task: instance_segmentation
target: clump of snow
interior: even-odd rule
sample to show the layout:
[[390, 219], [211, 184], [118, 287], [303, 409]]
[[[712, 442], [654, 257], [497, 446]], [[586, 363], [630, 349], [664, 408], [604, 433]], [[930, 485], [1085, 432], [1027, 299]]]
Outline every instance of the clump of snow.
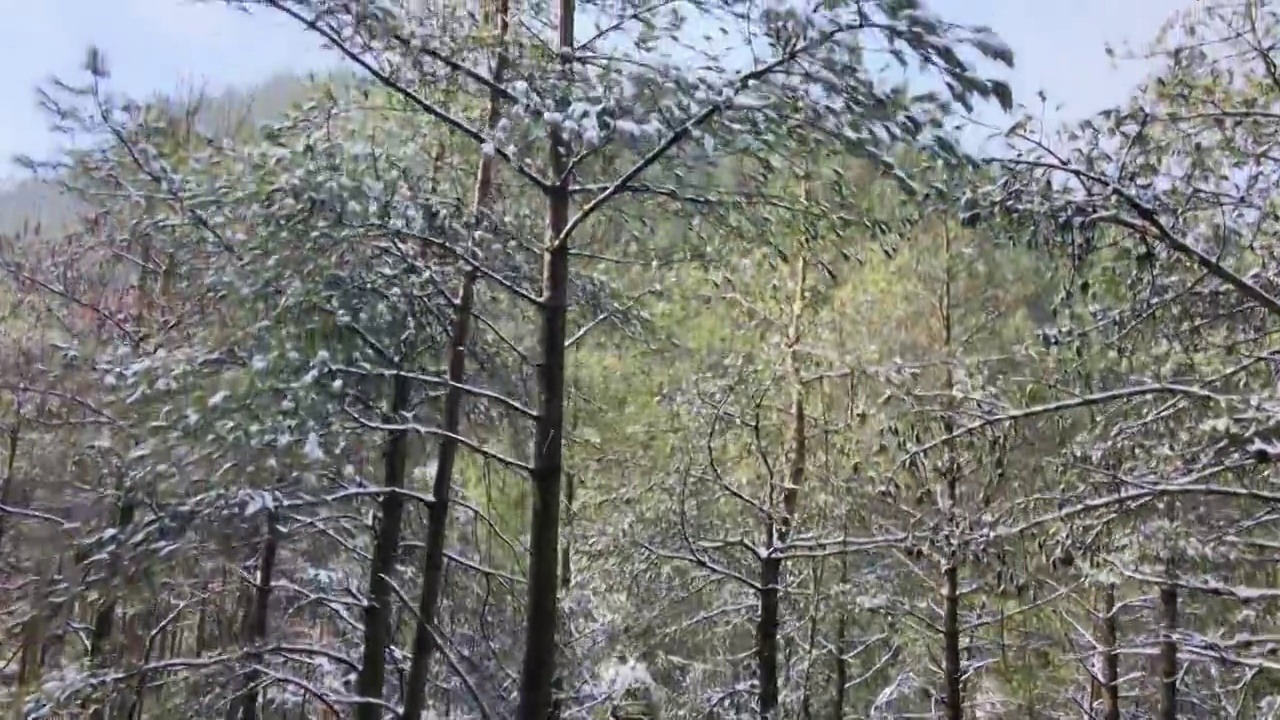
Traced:
[[603, 664], [598, 672], [600, 680], [599, 692], [609, 695], [621, 695], [630, 690], [651, 690], [656, 688], [656, 683], [644, 663], [624, 658], [616, 658]]
[[311, 431], [308, 436], [304, 445], [303, 452], [306, 458], [313, 461], [318, 461], [323, 460], [325, 456], [321, 447], [319, 435], [315, 431]]

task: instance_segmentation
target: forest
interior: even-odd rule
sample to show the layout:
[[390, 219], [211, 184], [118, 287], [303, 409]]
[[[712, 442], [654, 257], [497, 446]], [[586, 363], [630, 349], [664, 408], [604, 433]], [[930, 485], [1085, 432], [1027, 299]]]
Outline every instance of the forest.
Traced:
[[[218, 0], [228, 11], [288, 17], [347, 61], [335, 74], [294, 81], [278, 113], [192, 92], [140, 100], [113, 91], [109, 57], [88, 49], [81, 73], [38, 89], [50, 126], [76, 140], [55, 157], [19, 159], [72, 212], [10, 216], [0, 243], [0, 713], [13, 718], [295, 720], [799, 719], [1280, 718], [1280, 450], [1280, 87], [1280, 8], [1265, 0], [1213, 0], [1172, 18], [1131, 54], [1152, 72], [1125, 102], [1062, 128], [1045, 121], [1042, 99], [1015, 97], [996, 71], [1016, 58], [990, 29], [959, 25], [914, 0], [630, 0], [428, 3], [399, 0]], [[1005, 150], [987, 157], [962, 138], [989, 130]], [[1004, 125], [974, 128], [983, 107]]]

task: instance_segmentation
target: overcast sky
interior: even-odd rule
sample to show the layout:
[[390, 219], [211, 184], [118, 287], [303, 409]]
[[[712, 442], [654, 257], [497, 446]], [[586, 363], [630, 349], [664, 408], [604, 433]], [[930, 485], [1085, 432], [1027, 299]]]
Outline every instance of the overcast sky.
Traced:
[[[34, 102], [33, 87], [54, 73], [75, 80], [87, 46], [92, 43], [105, 50], [115, 88], [141, 97], [185, 84], [207, 84], [208, 89], [252, 85], [281, 72], [313, 69], [334, 61], [316, 47], [315, 41], [283, 18], [262, 12], [250, 18], [215, 4], [193, 5], [187, 0], [0, 0], [0, 13], [9, 27], [0, 51], [0, 162], [16, 153], [43, 154], [53, 144]], [[1081, 116], [1120, 101], [1143, 75], [1141, 67], [1113, 70], [1103, 52], [1105, 42], [1146, 41], [1165, 17], [1195, 0], [1072, 0], [1066, 3], [1025, 0], [926, 0], [948, 20], [991, 25], [1016, 51], [1017, 68], [1012, 78], [1016, 96], [1030, 101], [1041, 88], [1053, 99], [1063, 103], [1068, 116]]]

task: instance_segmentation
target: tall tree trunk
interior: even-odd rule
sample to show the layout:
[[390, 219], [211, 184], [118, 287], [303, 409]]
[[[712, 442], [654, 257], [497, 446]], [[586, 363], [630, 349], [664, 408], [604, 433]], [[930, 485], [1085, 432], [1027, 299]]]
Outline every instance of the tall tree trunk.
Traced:
[[[943, 609], [945, 712], [946, 720], [963, 720], [963, 701], [961, 650], [959, 576], [958, 529], [956, 505], [958, 498], [958, 470], [948, 448], [943, 451], [948, 453], [943, 464], [943, 491], [946, 555], [943, 573]], [[944, 227], [944, 279], [940, 305], [943, 330], [943, 346], [948, 364], [947, 377], [948, 390], [954, 389], [954, 380], [950, 365], [953, 340], [953, 324], [951, 296], [952, 273], [951, 262], [951, 239], [949, 228]], [[943, 432], [949, 434], [953, 429], [950, 415], [943, 414]]]
[[1103, 706], [1103, 720], [1120, 720], [1119, 687], [1119, 674], [1118, 637], [1116, 617], [1116, 587], [1114, 583], [1108, 583], [1103, 590], [1102, 601], [1099, 608], [1100, 620], [1100, 675]]
[[[439, 442], [432, 488], [432, 504], [428, 512], [428, 532], [423, 562], [422, 580], [410, 667], [406, 682], [402, 720], [418, 720], [425, 709], [427, 677], [435, 646], [434, 629], [444, 582], [444, 560], [453, 472], [459, 447], [457, 438], [461, 430], [462, 409], [465, 396], [462, 386], [466, 368], [466, 346], [469, 340], [477, 273], [470, 269], [464, 275], [452, 322], [447, 375], [449, 383], [444, 402], [444, 427], [446, 434]], [[493, 83], [502, 84], [508, 58], [502, 46], [509, 28], [509, 0], [497, 0], [496, 18], [489, 17], [489, 3], [485, 3], [483, 22], [486, 26], [497, 21], [499, 49], [493, 72]], [[495, 159], [486, 155], [479, 162], [473, 197], [473, 218], [478, 223], [491, 195]], [[497, 91], [491, 91], [487, 116], [487, 126], [491, 133], [500, 121], [500, 100]]]
[[842, 611], [837, 620], [835, 640], [835, 651], [833, 655], [834, 668], [833, 679], [833, 696], [831, 716], [831, 720], [843, 720], [845, 713], [845, 708], [848, 679], [848, 662], [845, 657], [843, 648], [846, 641], [847, 627], [847, 617]]
[[208, 632], [208, 624], [210, 585], [210, 581], [207, 575], [203, 579], [200, 590], [200, 598], [197, 608], [196, 626], [194, 632], [194, 654], [196, 658], [203, 655], [206, 645], [206, 636]]
[[469, 337], [476, 275], [469, 271], [463, 279], [460, 295], [456, 304], [451, 332], [448, 371], [449, 386], [446, 392], [444, 414], [444, 428], [448, 434], [439, 443], [432, 489], [432, 503], [428, 511], [428, 529], [422, 569], [422, 580], [410, 667], [405, 686], [403, 720], [419, 720], [425, 708], [427, 678], [431, 659], [436, 648], [434, 628], [444, 585], [445, 551], [453, 474], [458, 448], [456, 437], [460, 431], [464, 393], [461, 384], [465, 380], [466, 347]]
[[[116, 582], [119, 566], [119, 551], [112, 551], [105, 580], [107, 587], [105, 597], [94, 615], [90, 639], [89, 659], [92, 666], [101, 667], [109, 664], [111, 652], [110, 647], [114, 634], [117, 606], [117, 589], [112, 585]], [[118, 506], [116, 527], [117, 531], [116, 537], [122, 539], [125, 535], [125, 531], [135, 520], [138, 502], [122, 481], [120, 485], [121, 498]], [[106, 712], [106, 703], [95, 706], [90, 715], [91, 720], [103, 720]]]
[[1159, 652], [1160, 698], [1158, 716], [1161, 720], [1177, 720], [1177, 685], [1179, 672], [1178, 645], [1175, 635], [1178, 629], [1178, 589], [1172, 581], [1173, 571], [1173, 563], [1169, 561], [1167, 572], [1171, 581], [1161, 586], [1159, 593], [1159, 605], [1161, 637]]
[[946, 692], [945, 717], [949, 720], [963, 720], [962, 671], [960, 645], [958, 567], [954, 553], [950, 553], [944, 571], [944, 613], [943, 622], [944, 644], [944, 667]]
[[[273, 507], [266, 511], [264, 535], [259, 556], [256, 581], [252, 606], [246, 620], [245, 641], [252, 646], [258, 646], [265, 640], [268, 630], [268, 617], [273, 578], [280, 537], [278, 513]], [[261, 678], [261, 672], [252, 667], [246, 672], [243, 689], [244, 696], [241, 700], [240, 711], [240, 720], [258, 720], [259, 690], [257, 686]], [[261, 654], [253, 653], [247, 658], [251, 664], [261, 662]]]
[[[756, 636], [756, 654], [759, 691], [759, 716], [765, 720], [772, 720], [778, 717], [779, 695], [779, 600], [782, 560], [775, 556], [764, 558], [761, 564], [759, 602]], [[776, 532], [771, 528], [765, 540], [771, 546], [775, 545]]]
[[[1178, 644], [1176, 638], [1178, 630], [1178, 610], [1179, 592], [1176, 584], [1177, 570], [1176, 550], [1169, 547], [1165, 559], [1165, 581], [1159, 589], [1157, 610], [1159, 615], [1158, 621], [1160, 637], [1158, 659], [1158, 667], [1160, 690], [1157, 714], [1160, 720], [1177, 720], [1177, 687], [1179, 671]], [[1167, 496], [1163, 502], [1164, 518], [1171, 527], [1177, 527], [1178, 509], [1176, 498]]]
[[[388, 491], [380, 500], [380, 523], [371, 560], [364, 617], [364, 638], [362, 662], [356, 681], [356, 693], [362, 700], [356, 704], [354, 720], [381, 720], [383, 713], [383, 691], [386, 667], [385, 655], [391, 634], [391, 610], [392, 580], [399, 548], [404, 504], [404, 495], [397, 491], [404, 488], [407, 451], [408, 429], [391, 430], [384, 456], [384, 486]], [[394, 376], [389, 413], [391, 423], [402, 423], [409, 404], [411, 384], [407, 377], [399, 373]]]
[[[841, 609], [837, 620], [834, 643], [833, 658], [833, 696], [831, 708], [831, 720], [843, 720], [845, 709], [849, 671], [848, 662], [845, 656], [845, 644], [847, 640], [847, 613]], [[849, 588], [850, 572], [848, 554], [841, 554], [841, 588]], [[846, 520], [844, 534], [848, 536], [848, 525]]]
[[819, 634], [821, 609], [822, 589], [825, 583], [822, 559], [811, 561], [810, 583], [811, 601], [809, 612], [809, 626], [807, 642], [805, 675], [802, 683], [801, 716], [803, 720], [812, 720], [814, 715], [813, 710], [812, 681], [816, 657], [817, 638]]
[[[7, 445], [4, 477], [0, 482], [0, 505], [7, 506], [11, 505], [14, 481], [14, 472], [21, 428], [21, 405], [19, 404], [14, 414], [14, 418], [7, 432]], [[0, 552], [3, 552], [3, 541], [6, 530], [7, 513], [0, 513]]]
[[[568, 226], [571, 201], [570, 193], [569, 150], [560, 132], [553, 127], [549, 135], [551, 169], [559, 182], [547, 192], [548, 212], [546, 246], [544, 250], [539, 343], [541, 358], [537, 371], [538, 417], [535, 428], [531, 480], [533, 486], [531, 515], [525, 639], [519, 689], [517, 720], [546, 720], [552, 709], [553, 684], [556, 673], [556, 634], [558, 615], [558, 582], [560, 515], [563, 449], [566, 323], [569, 276], [569, 239], [563, 235]], [[559, 0], [558, 48], [567, 71], [574, 51], [575, 0]]]
[[[789, 538], [796, 515], [800, 489], [804, 482], [807, 458], [804, 396], [798, 356], [805, 299], [806, 270], [805, 247], [796, 252], [794, 292], [786, 352], [786, 366], [793, 393], [791, 410], [792, 420], [790, 435], [791, 453], [787, 479], [782, 494], [780, 511], [765, 530], [766, 557], [761, 561], [759, 603], [756, 638], [760, 717], [769, 720], [779, 717], [781, 663], [779, 638], [780, 622], [780, 596], [784, 562], [778, 553]], [[804, 200], [808, 200], [806, 186]]]
[[536, 425], [531, 478], [533, 486], [527, 607], [526, 640], [521, 675], [518, 719], [523, 720], [546, 720], [552, 705], [552, 686], [555, 675], [556, 628], [558, 617], [558, 581], [564, 387], [565, 330], [569, 263], [568, 246], [559, 238], [568, 221], [569, 197], [566, 186], [552, 190], [550, 201], [548, 249], [544, 252], [544, 262], [540, 342], [542, 357], [538, 370], [539, 415]]

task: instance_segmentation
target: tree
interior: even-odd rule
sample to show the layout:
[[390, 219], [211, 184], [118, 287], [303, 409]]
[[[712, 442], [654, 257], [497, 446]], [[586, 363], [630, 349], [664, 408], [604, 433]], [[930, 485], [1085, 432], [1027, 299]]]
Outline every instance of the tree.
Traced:
[[[261, 3], [296, 19], [426, 115], [481, 146], [483, 154], [499, 157], [521, 178], [545, 197], [547, 222], [541, 260], [543, 281], [536, 299], [539, 346], [536, 417], [530, 475], [532, 486], [526, 632], [518, 717], [541, 719], [551, 712], [558, 618], [560, 509], [563, 466], [566, 320], [569, 300], [571, 242], [578, 228], [689, 137], [709, 137], [704, 126], [714, 120], [725, 124], [763, 119], [780, 129], [785, 124], [873, 151], [877, 139], [865, 133], [864, 124], [879, 126], [893, 139], [924, 128], [919, 113], [938, 106], [934, 97], [907, 98], [900, 92], [883, 93], [860, 68], [855, 35], [872, 31], [907, 47], [923, 65], [941, 71], [955, 99], [967, 105], [972, 97], [997, 97], [1007, 105], [1007, 87], [972, 76], [956, 51], [967, 46], [997, 60], [1010, 63], [1009, 51], [982, 30], [965, 37], [914, 7], [878, 6], [875, 18], [864, 7], [836, 8], [809, 16], [790, 11], [763, 13], [771, 55], [738, 75], [680, 78], [661, 66], [635, 71], [620, 57], [598, 51], [636, 12], [628, 8], [619, 13], [619, 21], [579, 45], [575, 7], [567, 1], [558, 7], [553, 57], [541, 59], [537, 44], [521, 55], [536, 81], [515, 92], [467, 64], [468, 49], [435, 27], [436, 37], [426, 34], [423, 20], [388, 4], [353, 12], [343, 5], [272, 2]], [[649, 150], [573, 213], [572, 199], [586, 159], [622, 128], [669, 124]], [[453, 79], [516, 101], [499, 133], [489, 136], [460, 119], [457, 113], [414, 92], [441, 70]], [[662, 103], [652, 106], [621, 91], [627, 86], [650, 86], [675, 79], [678, 96], [662, 97], [669, 88], [652, 88]], [[684, 23], [673, 18], [642, 17], [648, 37], [674, 36]], [[523, 156], [542, 134], [550, 150], [544, 167], [538, 168]], [[807, 81], [818, 82], [827, 96], [815, 102], [797, 88], [796, 72]], [[731, 5], [698, 9], [706, 19], [732, 17], [742, 9]], [[405, 57], [430, 60], [439, 70], [418, 62], [393, 62]], [[764, 96], [748, 104], [739, 99], [747, 91]], [[664, 117], [666, 107], [676, 107], [676, 120]], [[639, 50], [650, 40], [642, 36]]]
[[[1165, 276], [1203, 295], [1135, 302], [1143, 261], [1114, 226], [1065, 249], [1034, 223], [1098, 210], [1099, 194], [1032, 196], [1044, 167], [969, 168], [944, 128], [953, 106], [988, 96], [1007, 104], [1007, 88], [972, 75], [962, 53], [1009, 59], [1003, 46], [899, 3], [814, 10], [700, 4], [695, 21], [749, 37], [762, 54], [750, 62], [699, 44], [683, 57], [655, 61], [649, 48], [696, 28], [662, 8], [600, 8], [600, 34], [576, 32], [592, 18], [586, 9], [487, 7], [479, 20], [459, 8], [412, 14], [395, 5], [266, 2], [326, 39], [372, 79], [326, 88], [275, 125], [229, 138], [204, 137], [179, 107], [138, 107], [106, 93], [104, 73], [49, 93], [67, 121], [103, 141], [53, 170], [111, 219], [94, 240], [103, 257], [137, 265], [146, 306], [123, 318], [51, 264], [5, 268], [106, 327], [78, 331], [52, 390], [110, 415], [108, 437], [58, 430], [91, 487], [92, 520], [71, 524], [37, 503], [7, 516], [23, 529], [45, 523], [79, 546], [56, 558], [87, 581], [67, 583], [69, 623], [100, 626], [90, 675], [75, 675], [77, 655], [30, 664], [67, 673], [49, 692], [58, 707], [126, 697], [101, 713], [230, 712], [248, 719], [311, 713], [548, 717], [603, 708], [675, 715], [963, 714], [983, 705], [1062, 713], [1088, 701], [1089, 674], [1050, 661], [1064, 654], [1101, 657], [1110, 713], [1134, 691], [1139, 670], [1165, 691], [1162, 712], [1199, 712], [1235, 681], [1195, 658], [1217, 651], [1200, 617], [1226, 617], [1230, 603], [1205, 597], [1199, 571], [1238, 572], [1176, 537], [1187, 528], [1268, 542], [1234, 517], [1268, 502], [1264, 487], [1196, 486], [1197, 472], [1239, 471], [1187, 418], [1214, 420], [1221, 401], [1260, 424], [1252, 383], [1225, 389], [1202, 380], [1229, 369], [1223, 347], [1264, 329], [1253, 320], [1208, 321], [1233, 301], [1190, 275]], [[883, 41], [904, 60], [933, 68], [953, 99], [886, 86], [864, 65], [863, 50]], [[1046, 349], [1030, 341], [1047, 308], [1089, 323], [1101, 301], [1106, 329], [1059, 328]], [[1000, 191], [993, 221], [978, 220], [954, 199], [983, 182]], [[1128, 608], [1150, 596], [1181, 607], [1177, 618], [1144, 618]], [[1175, 665], [1139, 668], [1131, 644], [1163, 649]], [[1126, 531], [1151, 537], [1136, 553], [1122, 541]], [[1087, 631], [1098, 589], [1103, 628]], [[1065, 276], [1071, 292], [1046, 299]], [[63, 620], [29, 606], [41, 623]], [[1233, 662], [1266, 660], [1237, 650]]]
[[[1149, 51], [1159, 70], [1128, 104], [1099, 114], [1055, 141], [1035, 136], [1025, 120], [1011, 131], [1023, 154], [1005, 162], [1011, 170], [1005, 207], [1040, 212], [1071, 238], [1079, 311], [1071, 334], [1100, 349], [1087, 402], [1100, 408], [1098, 430], [1088, 451], [1086, 475], [1109, 477], [1108, 527], [1129, 527], [1151, 542], [1142, 547], [1107, 544], [1095, 573], [1105, 586], [1103, 643], [1117, 647], [1117, 588], [1127, 586], [1154, 595], [1155, 612], [1135, 639], [1159, 651], [1152, 714], [1167, 718], [1197, 712], [1234, 712], [1265, 697], [1256, 674], [1267, 662], [1242, 649], [1259, 647], [1250, 630], [1254, 617], [1272, 613], [1266, 601], [1240, 615], [1234, 600], [1262, 600], [1250, 590], [1260, 539], [1273, 531], [1262, 510], [1271, 423], [1255, 413], [1271, 404], [1275, 385], [1266, 368], [1271, 351], [1266, 329], [1277, 310], [1269, 249], [1270, 161], [1262, 148], [1270, 128], [1267, 110], [1277, 92], [1270, 49], [1276, 28], [1273, 12], [1256, 3], [1228, 3], [1170, 21]], [[1118, 660], [1110, 649], [1103, 670], [1108, 716], [1118, 717]]]

